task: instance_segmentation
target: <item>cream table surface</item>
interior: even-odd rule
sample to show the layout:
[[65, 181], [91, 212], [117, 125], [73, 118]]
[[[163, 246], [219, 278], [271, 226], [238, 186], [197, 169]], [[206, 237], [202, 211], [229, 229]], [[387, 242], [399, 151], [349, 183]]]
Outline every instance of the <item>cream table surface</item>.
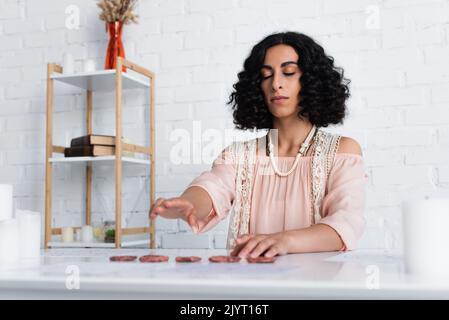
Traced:
[[[226, 250], [195, 249], [57, 249], [43, 250], [39, 259], [25, 259], [12, 263], [0, 263], [0, 299], [14, 298], [27, 299], [31, 298], [46, 299], [222, 299], [398, 299], [425, 298], [449, 299], [449, 283], [431, 279], [417, 279], [405, 273], [403, 259], [400, 252], [377, 250], [357, 250], [345, 253], [332, 252], [305, 254], [292, 254], [279, 257], [274, 264], [250, 264], [243, 260], [236, 264], [213, 264], [208, 261], [208, 256], [226, 254]], [[129, 255], [141, 256], [147, 254], [164, 254], [170, 257], [169, 262], [162, 263], [118, 262], [110, 262], [109, 257], [113, 255]], [[191, 264], [178, 264], [173, 259], [179, 255], [197, 255], [203, 258], [202, 262]]]

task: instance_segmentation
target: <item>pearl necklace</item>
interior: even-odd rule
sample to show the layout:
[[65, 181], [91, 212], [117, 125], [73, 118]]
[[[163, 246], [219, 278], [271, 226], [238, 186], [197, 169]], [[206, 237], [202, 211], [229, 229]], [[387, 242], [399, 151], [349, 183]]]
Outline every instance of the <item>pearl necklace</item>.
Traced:
[[281, 172], [278, 168], [275, 162], [274, 157], [274, 150], [273, 152], [274, 147], [270, 137], [270, 131], [269, 131], [267, 136], [269, 145], [269, 155], [271, 164], [276, 174], [283, 177], [287, 176], [293, 172], [296, 168], [299, 162], [300, 157], [304, 155], [307, 151], [310, 145], [310, 142], [315, 133], [316, 129], [317, 128], [314, 124], [308, 135], [306, 139], [301, 145], [300, 149], [299, 149], [293, 164], [291, 168], [286, 172]]

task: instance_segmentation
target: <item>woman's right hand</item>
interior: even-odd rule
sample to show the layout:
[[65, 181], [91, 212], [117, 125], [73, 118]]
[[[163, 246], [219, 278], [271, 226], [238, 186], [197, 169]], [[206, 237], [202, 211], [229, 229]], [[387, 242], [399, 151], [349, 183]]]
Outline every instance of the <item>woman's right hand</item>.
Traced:
[[150, 219], [155, 219], [159, 215], [162, 217], [170, 219], [176, 219], [180, 218], [186, 221], [196, 234], [201, 227], [203, 223], [197, 219], [196, 214], [196, 210], [192, 203], [188, 200], [184, 198], [178, 197], [166, 199], [164, 198], [158, 198], [155, 202], [151, 208], [149, 213]]

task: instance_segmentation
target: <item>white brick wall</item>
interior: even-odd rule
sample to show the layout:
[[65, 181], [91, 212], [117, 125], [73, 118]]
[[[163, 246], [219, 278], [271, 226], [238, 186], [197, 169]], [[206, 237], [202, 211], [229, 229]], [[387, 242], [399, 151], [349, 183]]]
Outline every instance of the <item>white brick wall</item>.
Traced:
[[[449, 195], [449, 0], [318, 0], [314, 1], [292, 0], [140, 0], [140, 24], [125, 26], [124, 41], [128, 58], [156, 72], [157, 159], [156, 176], [157, 197], [178, 196], [194, 177], [210, 167], [210, 163], [181, 165], [170, 164], [169, 151], [174, 142], [168, 140], [173, 129], [182, 128], [192, 132], [192, 120], [201, 121], [201, 130], [232, 128], [232, 118], [225, 102], [243, 62], [253, 45], [267, 34], [277, 31], [292, 30], [307, 33], [322, 43], [352, 81], [352, 97], [349, 104], [350, 115], [344, 125], [328, 129], [357, 139], [362, 145], [370, 180], [367, 212], [368, 228], [361, 242], [362, 247], [401, 247], [400, 206], [402, 200], [429, 194]], [[0, 0], [0, 183], [12, 183], [15, 187], [15, 207], [43, 211], [45, 90], [46, 62], [62, 62], [63, 52], [72, 52], [79, 68], [83, 59], [92, 58], [102, 67], [107, 39], [103, 25], [98, 18], [94, 0]], [[61, 226], [81, 223], [82, 200], [84, 171], [82, 166], [59, 166], [55, 167], [54, 223]], [[78, 90], [58, 85], [55, 100], [55, 143], [66, 144], [74, 136], [83, 134], [85, 95]], [[226, 237], [226, 221], [204, 235], [194, 236], [183, 221], [161, 220], [157, 221], [158, 245], [168, 247], [223, 248]], [[139, 225], [146, 220], [148, 186], [144, 169], [126, 165], [123, 193], [124, 223], [130, 226]], [[94, 221], [110, 215], [113, 208], [113, 179], [110, 166], [96, 166], [94, 173]], [[141, 94], [132, 92], [124, 95], [125, 110], [124, 117], [125, 135], [140, 144], [146, 141], [146, 127], [139, 121], [146, 114], [143, 107], [147, 101]], [[113, 133], [112, 94], [94, 94], [94, 130], [99, 133]], [[80, 30], [70, 30], [65, 27], [66, 7], [73, 4], [80, 8]]]

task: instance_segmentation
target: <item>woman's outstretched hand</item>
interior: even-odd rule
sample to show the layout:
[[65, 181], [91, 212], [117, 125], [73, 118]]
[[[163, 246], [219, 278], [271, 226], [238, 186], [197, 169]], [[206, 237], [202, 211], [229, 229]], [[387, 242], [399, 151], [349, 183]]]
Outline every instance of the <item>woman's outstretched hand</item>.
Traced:
[[192, 229], [195, 234], [200, 230], [201, 230], [205, 223], [201, 220], [196, 217], [196, 210], [192, 203], [188, 200], [180, 197], [166, 199], [164, 198], [158, 198], [155, 202], [151, 208], [149, 213], [150, 219], [155, 219], [159, 216], [170, 219], [181, 219], [185, 220]]
[[256, 235], [246, 234], [241, 236], [236, 239], [236, 245], [234, 249], [231, 253], [231, 256], [239, 256], [243, 258], [248, 256], [253, 258], [261, 256], [269, 257], [273, 257], [277, 255], [284, 255], [288, 253], [288, 249], [287, 238], [284, 233], [276, 233], [274, 234], [268, 234]]

